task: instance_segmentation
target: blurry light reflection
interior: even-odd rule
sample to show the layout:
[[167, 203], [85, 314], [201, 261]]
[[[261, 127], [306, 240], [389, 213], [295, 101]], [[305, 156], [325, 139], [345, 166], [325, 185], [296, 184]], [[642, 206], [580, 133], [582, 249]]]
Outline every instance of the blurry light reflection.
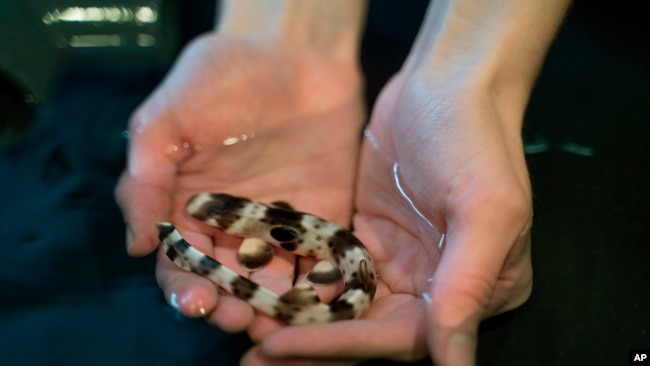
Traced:
[[157, 10], [149, 6], [142, 6], [131, 9], [124, 7], [69, 7], [46, 12], [42, 19], [45, 24], [50, 25], [57, 23], [63, 22], [82, 23], [86, 22], [99, 23], [105, 22], [116, 23], [122, 23], [135, 21], [138, 24], [148, 24], [155, 23], [158, 19], [158, 15]]
[[251, 133], [247, 134], [242, 134], [238, 136], [229, 136], [225, 139], [224, 139], [222, 143], [227, 146], [233, 145], [240, 142], [247, 141], [247, 140], [255, 138], [255, 133]]
[[71, 37], [68, 43], [70, 47], [120, 47], [122, 44], [122, 37], [117, 34], [108, 34], [104, 35], [102, 34], [100, 35], [75, 35]]
[[138, 34], [136, 40], [138, 46], [143, 47], [150, 47], [155, 45], [156, 43], [156, 37], [150, 34]]

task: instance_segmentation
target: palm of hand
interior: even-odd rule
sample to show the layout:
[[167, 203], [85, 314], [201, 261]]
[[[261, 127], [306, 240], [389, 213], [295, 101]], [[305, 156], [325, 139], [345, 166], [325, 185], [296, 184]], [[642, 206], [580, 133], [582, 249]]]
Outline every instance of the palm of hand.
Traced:
[[[326, 91], [338, 95], [338, 100], [306, 93], [312, 83], [317, 83], [322, 90], [323, 79], [300, 75], [304, 60], [295, 60], [280, 50], [264, 49], [221, 39], [207, 37], [199, 40], [187, 50], [172, 73], [150, 100], [135, 114], [132, 130], [149, 132], [148, 139], [155, 140], [165, 157], [179, 163], [175, 179], [178, 192], [195, 192], [205, 189], [232, 189], [261, 198], [285, 198], [299, 194], [310, 196], [347, 189], [353, 172], [343, 169], [336, 169], [338, 163], [349, 167], [357, 148], [355, 139], [349, 132], [359, 128], [362, 112], [354, 91], [343, 93], [333, 90]], [[315, 161], [324, 161], [335, 170], [316, 169]], [[322, 75], [333, 86], [350, 89], [317, 72], [312, 73]], [[151, 147], [134, 144], [132, 153], [138, 156], [138, 149]], [[332, 202], [327, 210], [336, 210], [343, 202]]]
[[[365, 242], [377, 260], [386, 304], [393, 297], [396, 305], [383, 307], [382, 312], [397, 311], [406, 293], [411, 296], [409, 303], [419, 302], [417, 316], [410, 315], [414, 322], [425, 317], [423, 301], [433, 304], [427, 317], [439, 326], [450, 328], [456, 327], [470, 316], [484, 318], [520, 305], [530, 293], [529, 233], [530, 225], [530, 189], [523, 154], [517, 154], [519, 138], [493, 127], [502, 117], [482, 96], [447, 94], [441, 84], [440, 91], [418, 90], [418, 83], [411, 81], [408, 88], [403, 87], [403, 77], [399, 74], [385, 90], [375, 110], [362, 157], [354, 223], [357, 235]], [[440, 248], [442, 233], [446, 233], [445, 248]], [[445, 303], [459, 307], [467, 309], [451, 309]], [[460, 294], [463, 298], [459, 304], [455, 298]]]
[[[234, 269], [239, 269], [234, 251], [239, 242], [197, 222], [185, 214], [185, 204], [190, 195], [203, 191], [226, 192], [268, 202], [284, 199], [300, 210], [312, 212], [345, 226], [351, 215], [353, 181], [358, 147], [358, 133], [363, 117], [359, 75], [342, 74], [340, 69], [310, 55], [296, 55], [282, 49], [282, 45], [255, 45], [219, 37], [204, 37], [188, 47], [166, 80], [135, 114], [130, 127], [132, 134], [129, 165], [117, 190], [117, 197], [135, 236], [134, 254], [149, 252], [156, 243], [154, 225], [156, 221], [171, 220], [193, 245]], [[183, 272], [162, 256], [157, 267], [158, 281], [172, 303], [187, 315], [194, 316], [212, 312], [209, 319], [226, 329], [241, 329], [253, 321], [249, 306], [235, 298], [219, 297], [213, 285], [202, 278]], [[280, 293], [287, 292], [293, 280], [295, 260], [291, 254], [281, 253], [263, 270], [253, 273], [253, 280]]]
[[[353, 219], [355, 233], [369, 249], [378, 270], [378, 290], [374, 302], [362, 319], [352, 322], [283, 329], [269, 336], [262, 344], [265, 353], [277, 357], [332, 358], [355, 360], [380, 357], [403, 360], [415, 360], [432, 351], [440, 363], [444, 357], [446, 340], [452, 331], [475, 332], [479, 320], [520, 305], [529, 296], [531, 275], [529, 258], [530, 194], [523, 154], [517, 155], [517, 139], [490, 125], [499, 122], [498, 115], [481, 95], [463, 94], [442, 90], [438, 94], [419, 87], [413, 80], [404, 88], [404, 76], [398, 75], [385, 88], [375, 107], [362, 152], [356, 192], [356, 212]], [[443, 250], [438, 248], [443, 232], [446, 236]], [[310, 342], [311, 336], [319, 336], [319, 344]], [[246, 360], [260, 356], [253, 350]]]

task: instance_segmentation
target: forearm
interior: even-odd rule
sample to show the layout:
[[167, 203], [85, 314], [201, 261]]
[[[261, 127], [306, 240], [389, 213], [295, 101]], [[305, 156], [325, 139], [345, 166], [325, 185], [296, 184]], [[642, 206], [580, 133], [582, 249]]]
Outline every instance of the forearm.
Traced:
[[469, 83], [483, 87], [508, 104], [508, 108], [522, 114], [527, 102], [529, 94], [543, 61], [544, 57], [569, 5], [570, 0], [434, 0], [430, 5], [416, 41], [404, 67], [406, 72], [417, 70], [428, 79], [433, 80], [437, 83], [448, 81], [459, 83]]
[[253, 0], [223, 0], [221, 6], [221, 15], [217, 25], [217, 32], [245, 38], [262, 40], [269, 39], [280, 40], [295, 48], [311, 50], [324, 57], [341, 60], [358, 59], [358, 50], [367, 7], [366, 0]]

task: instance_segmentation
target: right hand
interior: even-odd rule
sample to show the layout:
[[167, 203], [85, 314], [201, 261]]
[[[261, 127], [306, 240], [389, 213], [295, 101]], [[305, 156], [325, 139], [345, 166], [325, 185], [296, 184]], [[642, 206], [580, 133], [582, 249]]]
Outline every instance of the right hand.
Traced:
[[[355, 234], [367, 247], [376, 265], [378, 278], [377, 293], [371, 306], [361, 318], [350, 321], [282, 328], [267, 337], [244, 357], [243, 365], [285, 365], [289, 364], [338, 365], [356, 364], [365, 360], [383, 358], [401, 361], [414, 361], [428, 354], [439, 365], [474, 365], [479, 321], [519, 306], [529, 297], [532, 287], [532, 270], [530, 258], [530, 229], [532, 218], [531, 190], [519, 130], [520, 120], [512, 120], [514, 103], [504, 103], [480, 83], [455, 78], [441, 81], [428, 79], [420, 72], [402, 73], [395, 76], [383, 90], [374, 108], [360, 160], [354, 219]], [[443, 250], [438, 248], [443, 232], [445, 237]]]

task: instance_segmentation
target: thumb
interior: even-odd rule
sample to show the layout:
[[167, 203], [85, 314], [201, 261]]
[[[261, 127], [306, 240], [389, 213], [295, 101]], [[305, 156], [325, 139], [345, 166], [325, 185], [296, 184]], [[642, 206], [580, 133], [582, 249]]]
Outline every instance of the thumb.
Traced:
[[477, 343], [477, 336], [479, 323], [488, 309], [494, 287], [508, 252], [507, 241], [502, 241], [503, 235], [496, 235], [490, 225], [485, 225], [483, 230], [475, 222], [454, 230], [454, 225], [449, 226], [446, 243], [437, 269], [429, 287], [429, 304], [426, 312], [429, 348], [436, 363], [440, 365], [474, 365]]
[[148, 254], [157, 247], [158, 241], [155, 226], [156, 221], [170, 220], [172, 207], [172, 193], [178, 166], [186, 157], [189, 152], [184, 150], [182, 142], [173, 129], [171, 124], [164, 114], [149, 113], [152, 108], [151, 103], [146, 103], [133, 117], [130, 124], [129, 149], [127, 167], [121, 177], [115, 192], [116, 201], [122, 211], [127, 227], [127, 250], [130, 255], [139, 256]]

